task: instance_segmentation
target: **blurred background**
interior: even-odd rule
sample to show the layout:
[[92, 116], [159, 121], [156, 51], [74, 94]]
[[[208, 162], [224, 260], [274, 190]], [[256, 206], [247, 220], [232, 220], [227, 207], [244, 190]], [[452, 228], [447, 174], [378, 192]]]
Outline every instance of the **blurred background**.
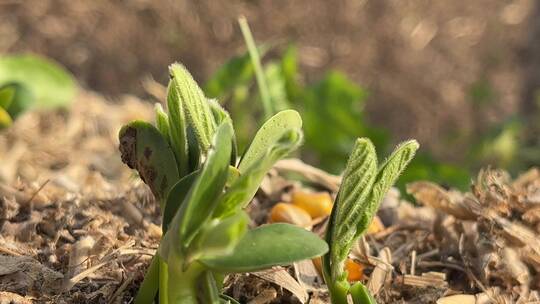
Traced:
[[276, 110], [293, 107], [302, 113], [305, 123], [306, 142], [301, 156], [308, 162], [332, 172], [341, 172], [355, 137], [367, 136], [373, 139], [382, 156], [396, 143], [407, 138], [417, 138], [422, 146], [421, 154], [402, 179], [402, 183], [415, 179], [431, 179], [449, 186], [466, 188], [475, 170], [486, 165], [503, 167], [514, 173], [540, 163], [539, 123], [540, 85], [540, 5], [533, 0], [428, 1], [424, 0], [319, 0], [201, 1], [163, 0], [101, 1], [39, 0], [28, 1], [0, 0], [0, 55], [5, 56], [30, 52], [54, 60], [71, 72], [81, 88], [98, 92], [113, 101], [121, 96], [132, 94], [153, 103], [159, 100], [167, 81], [167, 66], [176, 60], [185, 64], [202, 86], [208, 96], [217, 98], [231, 112], [242, 143], [262, 121], [264, 115], [252, 67], [237, 19], [241, 14], [247, 18], [263, 59], [264, 70]]

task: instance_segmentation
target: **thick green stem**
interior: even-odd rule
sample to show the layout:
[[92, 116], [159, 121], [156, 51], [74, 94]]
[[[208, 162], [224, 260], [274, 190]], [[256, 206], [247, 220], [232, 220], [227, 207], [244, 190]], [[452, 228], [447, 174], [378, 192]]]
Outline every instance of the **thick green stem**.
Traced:
[[168, 269], [168, 303], [173, 304], [200, 304], [197, 298], [198, 290], [197, 283], [198, 279], [205, 269], [198, 263], [192, 263], [184, 272], [182, 269], [183, 265], [183, 261], [177, 257], [173, 257], [169, 258]]
[[[169, 303], [168, 292], [168, 280], [169, 282], [168, 265], [164, 261], [159, 258], [160, 262], [159, 267], [159, 300], [160, 304], [167, 304]], [[174, 303], [176, 302], [172, 302], [170, 303]]]

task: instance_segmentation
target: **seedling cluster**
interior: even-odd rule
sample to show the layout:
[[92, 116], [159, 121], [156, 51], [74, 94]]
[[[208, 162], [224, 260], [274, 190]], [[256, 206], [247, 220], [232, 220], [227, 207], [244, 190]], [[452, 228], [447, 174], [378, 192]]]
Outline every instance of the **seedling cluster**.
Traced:
[[248, 272], [320, 256], [328, 252], [323, 259], [323, 273], [334, 304], [345, 304], [350, 293], [355, 303], [370, 303], [375, 302], [360, 282], [349, 286], [344, 268], [351, 246], [367, 229], [383, 197], [412, 158], [418, 146], [414, 140], [404, 143], [378, 168], [374, 145], [367, 139], [359, 139], [350, 157], [336, 201], [332, 209], [328, 194], [319, 198], [325, 207], [320, 210], [306, 198], [297, 198], [299, 208], [305, 209], [307, 216], [319, 214], [325, 216], [332, 210], [325, 242], [314, 234], [300, 227], [282, 223], [264, 225], [252, 230], [248, 229], [249, 218], [244, 209], [252, 199], [266, 173], [278, 160], [297, 148], [302, 140], [301, 119], [298, 113], [292, 110], [281, 111], [267, 120], [259, 130], [243, 155], [238, 158], [234, 128], [230, 117], [217, 101], [207, 99], [185, 67], [174, 63], [170, 69], [166, 112], [160, 105], [156, 105], [156, 127], [144, 121], [133, 121], [122, 128], [119, 135], [122, 160], [131, 168], [136, 169], [143, 180], [150, 188], [162, 210], [163, 239], [139, 291], [135, 303], [151, 303], [157, 298], [160, 303], [228, 303], [236, 301], [220, 294], [224, 276], [229, 273]]
[[229, 273], [253, 271], [320, 256], [328, 251], [328, 245], [317, 236], [306, 230], [292, 225], [280, 223], [266, 225], [248, 231], [249, 218], [244, 209], [254, 196], [264, 176], [274, 163], [298, 147], [302, 141], [301, 119], [297, 112], [290, 110], [279, 112], [264, 123], [243, 155], [238, 158], [234, 129], [228, 113], [214, 100], [208, 100], [184, 66], [174, 63], [170, 68], [170, 82], [168, 86], [167, 111], [156, 105], [156, 127], [144, 121], [134, 121], [124, 126], [119, 133], [122, 160], [130, 167], [136, 170], [160, 203], [163, 219], [163, 238], [137, 296], [135, 303], [152, 303], [157, 296], [159, 303], [227, 303], [235, 301], [219, 294], [224, 276]]

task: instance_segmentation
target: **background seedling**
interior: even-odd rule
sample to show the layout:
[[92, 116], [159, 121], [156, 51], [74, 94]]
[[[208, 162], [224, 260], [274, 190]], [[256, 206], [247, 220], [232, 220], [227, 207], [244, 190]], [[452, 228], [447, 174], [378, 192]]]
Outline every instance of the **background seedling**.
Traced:
[[147, 122], [135, 121], [123, 127], [119, 133], [121, 157], [128, 166], [138, 171], [141, 178], [150, 188], [162, 210], [164, 235], [157, 254], [153, 259], [134, 303], [153, 303], [158, 292], [159, 303], [227, 303], [235, 300], [219, 295], [224, 274], [253, 271], [323, 255], [328, 249], [326, 243], [315, 235], [301, 228], [281, 223], [262, 226], [248, 231], [248, 217], [244, 210], [255, 194], [264, 176], [274, 163], [298, 147], [302, 141], [301, 120], [297, 112], [290, 110], [279, 112], [265, 122], [241, 158], [237, 161], [236, 139], [232, 122], [227, 112], [214, 100], [208, 100], [187, 70], [181, 64], [172, 64], [169, 71], [171, 79], [168, 87], [167, 112], [160, 106], [156, 106], [156, 128]]
[[49, 108], [65, 106], [73, 100], [76, 92], [76, 83], [70, 73], [57, 64], [44, 58], [28, 54], [24, 55], [0, 56], [0, 129], [9, 126], [14, 119], [23, 112], [32, 108]]
[[412, 159], [418, 147], [418, 143], [414, 141], [408, 141], [398, 146], [391, 155], [382, 165], [378, 166], [375, 148], [369, 139], [362, 138], [357, 141], [348, 161], [337, 197], [332, 210], [326, 234], [326, 239], [330, 247], [330, 252], [323, 257], [323, 275], [328, 286], [333, 304], [347, 304], [347, 298], [350, 293], [355, 304], [375, 303], [374, 299], [368, 292], [366, 287], [360, 282], [350, 285], [347, 279], [348, 275], [345, 266], [348, 255], [354, 243], [367, 229], [373, 218], [384, 195], [395, 182], [400, 174]]

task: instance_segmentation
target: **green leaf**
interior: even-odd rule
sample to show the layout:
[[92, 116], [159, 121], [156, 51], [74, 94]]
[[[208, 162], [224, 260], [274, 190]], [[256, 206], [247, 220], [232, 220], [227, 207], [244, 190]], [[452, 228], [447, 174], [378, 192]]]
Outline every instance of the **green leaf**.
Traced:
[[354, 304], [375, 304], [377, 303], [373, 296], [370, 294], [368, 289], [361, 282], [357, 282], [349, 289]]
[[366, 212], [372, 208], [369, 206], [371, 190], [377, 174], [377, 159], [375, 149], [370, 140], [365, 138], [357, 139], [356, 144], [347, 163], [343, 178], [330, 220], [331, 233], [329, 241], [332, 245], [331, 252], [332, 277], [338, 280], [344, 280], [346, 275], [343, 270], [345, 261], [357, 235], [358, 223], [364, 221], [370, 214]]
[[208, 271], [204, 271], [199, 277], [197, 281], [198, 290], [197, 299], [203, 303], [208, 304], [220, 304], [222, 300], [220, 296], [218, 288], [212, 272]]
[[169, 139], [170, 137], [170, 133], [169, 120], [168, 116], [164, 111], [161, 105], [162, 104], [156, 103], [154, 108], [156, 116], [156, 126], [165, 139]]
[[240, 239], [246, 234], [249, 221], [249, 217], [243, 210], [234, 215], [221, 220], [215, 219], [204, 226], [196, 240], [195, 240], [187, 260], [193, 260], [199, 258], [211, 258], [231, 254]]
[[290, 130], [284, 134], [282, 138], [267, 148], [265, 152], [258, 161], [254, 162], [229, 188], [222, 197], [214, 213], [213, 217], [226, 217], [237, 211], [238, 209], [246, 207], [256, 193], [265, 175], [272, 166], [279, 160], [294, 150], [300, 145], [302, 138], [302, 134], [300, 130]]
[[212, 147], [209, 151], [207, 159], [204, 164], [199, 176], [190, 190], [188, 196], [178, 212], [178, 219], [175, 217], [172, 224], [178, 224], [178, 239], [182, 247], [181, 252], [185, 252], [193, 239], [197, 233], [210, 217], [222, 192], [227, 180], [231, 150], [232, 126], [227, 123], [223, 123], [218, 129], [214, 137]]
[[254, 271], [281, 265], [287, 265], [297, 261], [313, 258], [328, 252], [328, 245], [316, 235], [302, 228], [287, 224], [281, 223], [261, 226], [248, 232], [240, 241], [232, 254], [212, 259], [201, 259], [202, 263], [213, 270], [224, 272], [247, 272]]
[[8, 127], [12, 124], [12, 120], [9, 114], [2, 108], [0, 108], [0, 130]]
[[210, 107], [204, 94], [191, 75], [183, 65], [176, 63], [170, 66], [169, 69], [171, 77], [171, 85], [176, 91], [181, 101], [188, 120], [194, 129], [202, 151], [205, 152], [210, 148], [210, 144], [214, 134], [216, 131], [216, 126]]
[[379, 206], [380, 202], [386, 193], [395, 182], [399, 176], [413, 158], [419, 146], [418, 142], [414, 140], [410, 140], [399, 145], [390, 156], [382, 165], [379, 170], [376, 181], [373, 186], [372, 195], [368, 207], [365, 211], [366, 216], [359, 222], [357, 234], [358, 236], [364, 232], [368, 227]]
[[238, 168], [242, 174], [243, 173], [263, 156], [269, 148], [282, 138], [285, 133], [291, 130], [297, 130], [302, 128], [302, 120], [298, 112], [291, 110], [285, 110], [278, 113], [266, 121], [258, 131], [249, 147], [242, 158], [239, 164]]
[[124, 126], [123, 126], [119, 133], [120, 150], [123, 162], [133, 169], [137, 170], [142, 180], [149, 186], [157, 200], [160, 201], [161, 210], [164, 210], [164, 201], [170, 189], [179, 178], [174, 156], [169, 145], [158, 130], [150, 124], [142, 121], [134, 121]]
[[11, 83], [17, 83], [22, 85], [28, 89], [35, 97], [35, 102], [32, 106], [47, 108], [67, 105], [75, 97], [76, 91], [76, 83], [72, 75], [64, 68], [52, 61], [35, 55], [25, 54], [27, 55], [13, 55], [0, 57], [0, 85]]
[[2, 108], [6, 110], [8, 109], [12, 101], [15, 94], [15, 88], [11, 86], [5, 86], [1, 88], [0, 89], [0, 108]]
[[168, 114], [169, 136], [168, 140], [173, 150], [175, 157], [177, 166], [180, 176], [185, 176], [189, 171], [189, 154], [188, 125], [185, 115], [184, 107], [178, 89], [174, 84], [172, 79], [171, 79], [168, 86], [167, 102]]
[[[227, 111], [220, 105], [216, 99], [209, 99], [208, 101], [213, 114], [216, 125], [219, 125], [224, 122], [227, 122], [233, 125], [232, 119]], [[237, 157], [237, 147], [236, 136], [234, 133], [234, 126], [233, 129], [232, 145], [233, 149], [231, 155], [231, 165], [234, 166], [236, 165]]]
[[158, 291], [159, 285], [159, 275], [160, 257], [156, 254], [152, 259], [152, 260], [148, 268], [142, 283], [141, 284], [134, 300], [134, 304], [146, 304], [153, 303], [155, 297]]
[[13, 90], [13, 95], [9, 104], [8, 107], [4, 107], [12, 118], [17, 118], [21, 114], [28, 109], [32, 107], [35, 102], [35, 98], [34, 94], [30, 91], [28, 87], [20, 83], [10, 83], [3, 86], [3, 88], [9, 88]]
[[200, 172], [196, 171], [185, 176], [178, 181], [171, 189], [167, 197], [163, 214], [163, 218], [162, 222], [163, 232], [166, 232], [173, 218], [186, 198], [192, 185], [193, 185]]

